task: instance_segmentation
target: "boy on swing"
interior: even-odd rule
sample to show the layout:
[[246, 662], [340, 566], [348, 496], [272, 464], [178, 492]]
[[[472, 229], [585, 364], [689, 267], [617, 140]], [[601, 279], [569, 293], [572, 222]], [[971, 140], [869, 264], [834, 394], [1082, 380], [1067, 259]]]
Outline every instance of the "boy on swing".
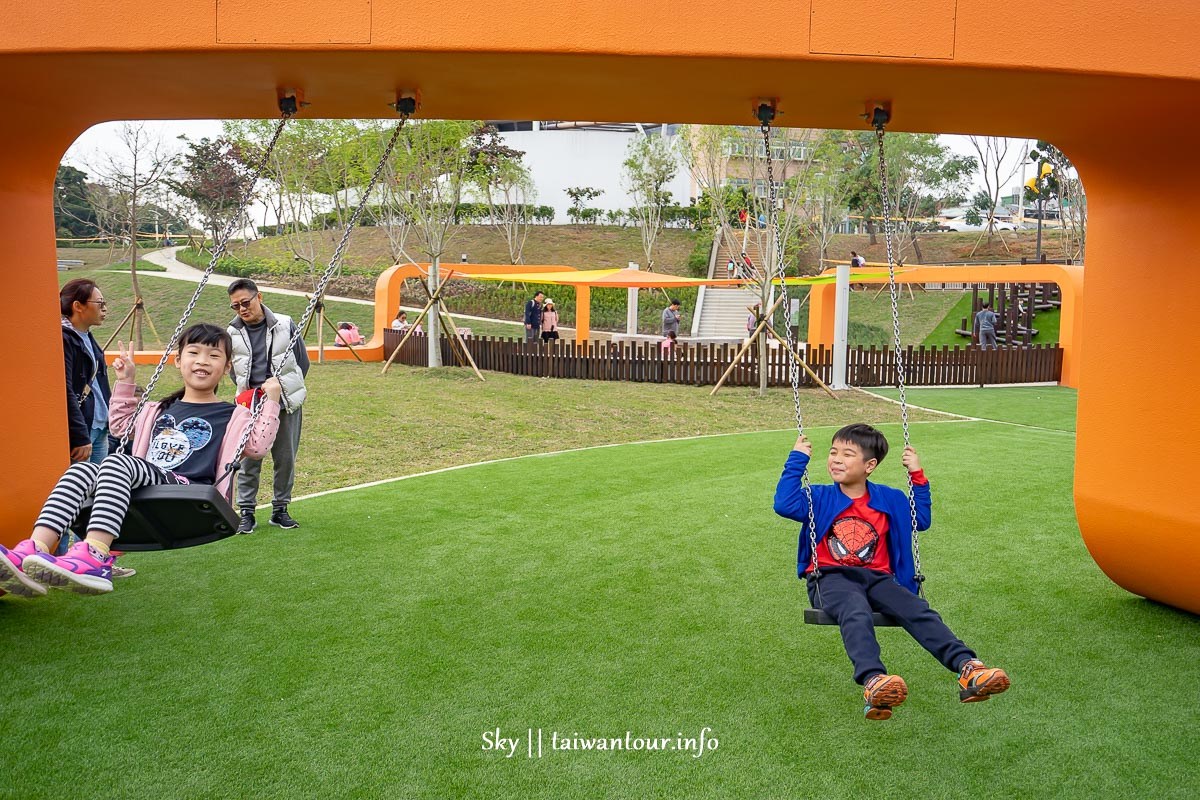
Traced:
[[[868, 719], [887, 720], [907, 696], [907, 687], [901, 676], [889, 674], [883, 665], [871, 615], [874, 610], [893, 617], [912, 637], [958, 677], [960, 702], [978, 702], [1005, 691], [1011, 683], [1003, 670], [986, 667], [919, 594], [912, 551], [913, 523], [907, 493], [867, 480], [888, 452], [888, 442], [881, 432], [866, 424], [851, 424], [835, 432], [826, 465], [834, 484], [811, 486], [816, 549], [814, 555], [809, 530], [809, 501], [801, 480], [812, 454], [812, 445], [802, 433], [787, 460], [775, 494], [775, 513], [801, 523], [798, 553], [798, 574], [808, 577], [809, 600], [836, 620], [858, 684], [864, 686], [865, 715]], [[901, 459], [913, 482], [917, 530], [927, 530], [931, 523], [931, 491], [914, 448], [907, 446]]]

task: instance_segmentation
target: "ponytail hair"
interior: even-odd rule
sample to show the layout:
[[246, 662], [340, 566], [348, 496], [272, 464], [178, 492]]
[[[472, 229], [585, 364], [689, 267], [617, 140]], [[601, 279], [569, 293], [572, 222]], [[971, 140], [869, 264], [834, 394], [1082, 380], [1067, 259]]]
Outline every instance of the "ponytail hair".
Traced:
[[71, 318], [74, 312], [73, 306], [75, 302], [86, 304], [90, 299], [94, 291], [98, 288], [95, 281], [87, 278], [79, 278], [68, 281], [60, 288], [60, 312], [63, 317]]
[[[197, 344], [207, 346], [220, 346], [225, 352], [227, 361], [232, 360], [232, 338], [224, 328], [208, 323], [199, 323], [191, 326], [182, 333], [178, 345], [177, 356], [182, 354], [183, 349], [188, 345]], [[182, 399], [186, 391], [184, 387], [164, 397], [160, 402], [160, 412], [165, 411], [168, 406]]]

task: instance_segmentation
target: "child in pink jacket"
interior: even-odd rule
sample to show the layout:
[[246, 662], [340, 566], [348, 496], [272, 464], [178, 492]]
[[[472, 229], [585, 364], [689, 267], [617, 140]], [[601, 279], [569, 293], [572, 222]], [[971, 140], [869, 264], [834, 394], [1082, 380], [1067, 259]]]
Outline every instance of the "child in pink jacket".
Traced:
[[[199, 483], [214, 485], [227, 495], [232, 473], [226, 469], [253, 417], [249, 409], [219, 400], [216, 393], [231, 364], [232, 342], [224, 328], [204, 323], [191, 326], [181, 337], [175, 363], [182, 373], [184, 388], [156, 403], [147, 403], [132, 432], [133, 455], [113, 453], [98, 464], [83, 462], [72, 464], [58, 482], [43, 507], [30, 536], [10, 550], [0, 545], [0, 590], [27, 597], [45, 596], [48, 586], [68, 589], [85, 595], [112, 591], [112, 543], [118, 539], [133, 489], [154, 485]], [[123, 347], [112, 367], [118, 377], [110, 409], [110, 428], [119, 437], [129, 429], [137, 403], [133, 352]], [[261, 458], [270, 451], [278, 428], [281, 390], [278, 380], [272, 377], [263, 384], [264, 403], [246, 444], [244, 457]], [[86, 539], [72, 546], [63, 557], [50, 555], [89, 497], [94, 499]]]

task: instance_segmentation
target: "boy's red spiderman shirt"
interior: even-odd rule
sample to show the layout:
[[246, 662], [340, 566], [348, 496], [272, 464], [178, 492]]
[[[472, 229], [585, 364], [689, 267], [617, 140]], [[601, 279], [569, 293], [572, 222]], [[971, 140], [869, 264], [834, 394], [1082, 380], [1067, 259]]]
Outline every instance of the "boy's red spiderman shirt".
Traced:
[[[859, 567], [892, 574], [887, 544], [889, 527], [887, 515], [869, 506], [870, 496], [865, 493], [857, 498], [853, 498], [850, 506], [836, 517], [827, 534], [818, 542], [816, 550], [817, 561], [819, 568], [840, 567]], [[913, 483], [920, 485], [928, 483], [923, 471], [912, 472]]]

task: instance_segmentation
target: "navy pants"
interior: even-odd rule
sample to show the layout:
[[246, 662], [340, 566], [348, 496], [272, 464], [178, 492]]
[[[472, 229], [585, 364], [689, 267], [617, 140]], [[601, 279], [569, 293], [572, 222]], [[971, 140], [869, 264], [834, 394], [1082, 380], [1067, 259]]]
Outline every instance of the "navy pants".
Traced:
[[958, 672], [963, 662], [976, 657], [974, 652], [958, 639], [926, 601], [902, 586], [891, 575], [864, 568], [839, 567], [821, 569], [820, 600], [817, 599], [817, 588], [813, 581], [808, 581], [808, 593], [814, 607], [820, 607], [838, 622], [846, 651], [854, 667], [854, 680], [861, 685], [874, 675], [888, 672], [882, 662], [871, 614], [875, 610], [895, 618], [914, 639], [951, 671]]

